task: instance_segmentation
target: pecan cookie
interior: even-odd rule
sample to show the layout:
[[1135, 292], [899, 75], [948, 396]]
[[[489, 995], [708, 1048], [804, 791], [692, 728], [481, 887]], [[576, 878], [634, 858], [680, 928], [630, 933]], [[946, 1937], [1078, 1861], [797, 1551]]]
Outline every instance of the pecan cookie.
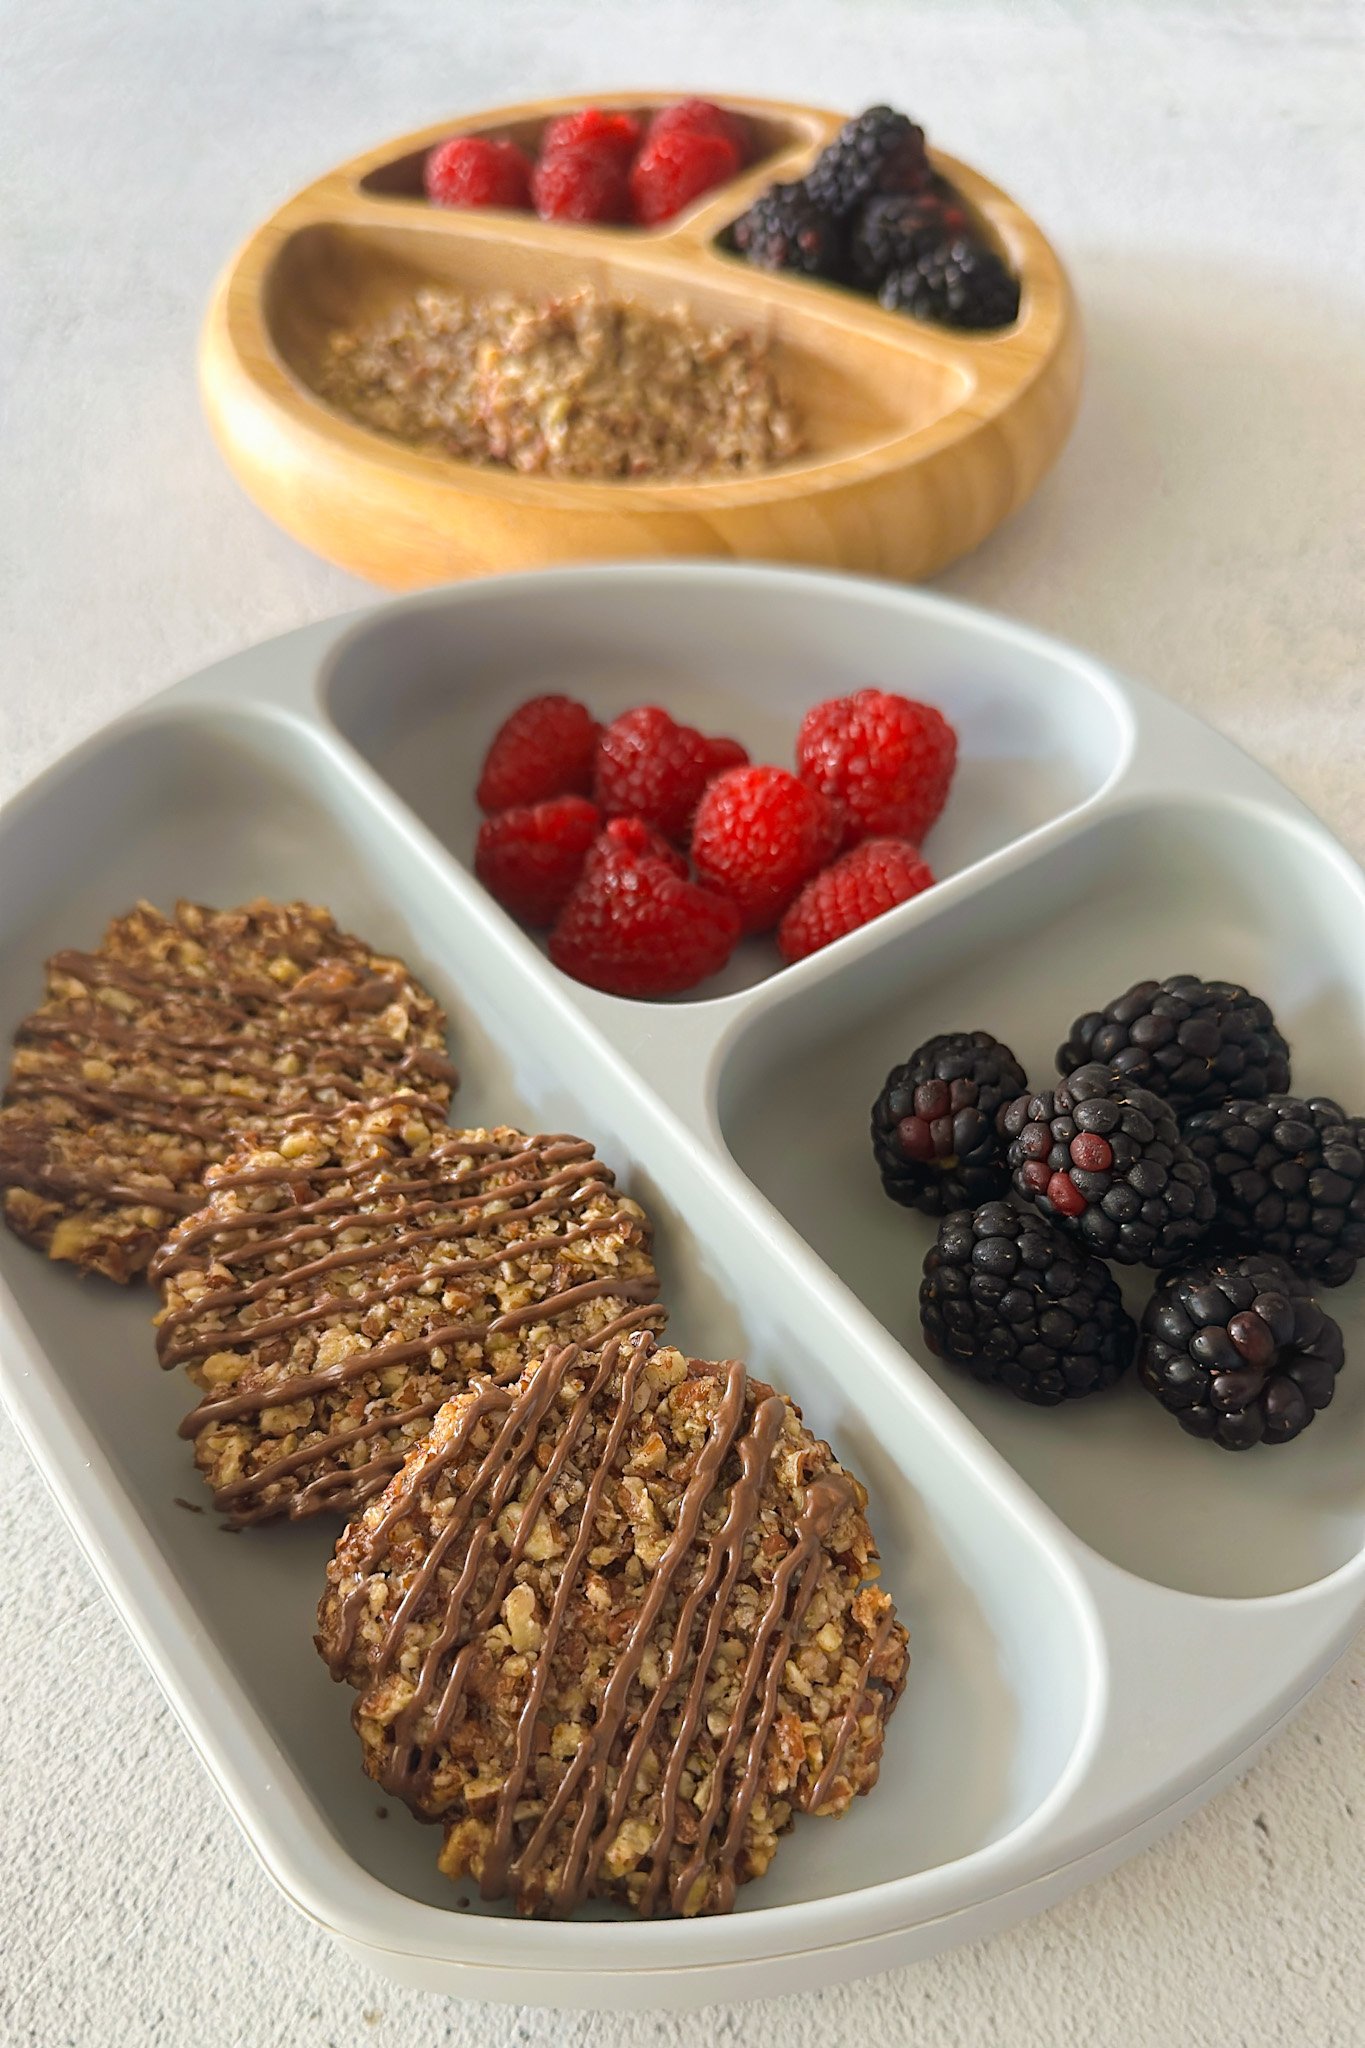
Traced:
[[182, 901], [169, 918], [145, 902], [112, 922], [95, 952], [61, 951], [48, 960], [45, 1001], [20, 1025], [0, 1119], [0, 1197], [9, 1227], [51, 1257], [123, 1283], [138, 1276], [174, 1220], [202, 1206], [204, 1171], [253, 1133], [268, 1131], [298, 1112], [343, 1120], [371, 1101], [405, 1091], [428, 1119], [443, 1122], [457, 1076], [444, 1050], [444, 1013], [401, 962], [338, 930], [327, 911], [307, 904], [258, 902], [220, 912]]
[[552, 1343], [514, 1385], [479, 1379], [449, 1401], [401, 1471], [340, 1537], [319, 1610], [318, 1648], [334, 1674], [359, 1689], [354, 1715], [368, 1773], [445, 1832], [439, 1867], [530, 1913], [566, 1914], [590, 1897], [610, 1897], [643, 1915], [727, 1912], [741, 1883], [762, 1875], [797, 1812], [836, 1816], [877, 1780], [886, 1722], [904, 1684], [908, 1639], [881, 1589], [863, 1487], [802, 1424], [799, 1409], [734, 1363], [701, 1364], [637, 1331], [589, 1351]]
[[397, 1101], [379, 1105], [342, 1135], [299, 1118], [275, 1147], [244, 1151], [210, 1174], [207, 1206], [175, 1229], [151, 1265], [165, 1303], [157, 1319], [162, 1364], [185, 1366], [203, 1398], [181, 1426], [219, 1506], [235, 1524], [326, 1510], [348, 1514], [389, 1479], [447, 1399], [477, 1373], [513, 1379], [550, 1338], [594, 1342], [635, 1324], [663, 1325], [647, 1219], [586, 1142], [572, 1136], [529, 1136], [515, 1129], [431, 1131]]

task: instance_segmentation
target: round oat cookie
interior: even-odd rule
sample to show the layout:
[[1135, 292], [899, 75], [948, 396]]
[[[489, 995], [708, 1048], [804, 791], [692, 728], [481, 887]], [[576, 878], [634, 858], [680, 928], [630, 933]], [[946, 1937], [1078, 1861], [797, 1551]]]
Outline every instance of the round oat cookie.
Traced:
[[734, 1363], [701, 1364], [640, 1331], [588, 1351], [554, 1344], [511, 1386], [480, 1379], [449, 1401], [401, 1471], [340, 1537], [319, 1608], [318, 1648], [332, 1671], [361, 1692], [353, 1713], [369, 1775], [445, 1832], [439, 1867], [530, 1913], [565, 1915], [591, 1896], [615, 1899], [643, 1915], [727, 1912], [741, 1883], [762, 1875], [797, 1812], [836, 1816], [877, 1781], [886, 1721], [904, 1685], [908, 1638], [877, 1575], [864, 1488], [802, 1424], [799, 1409]]
[[45, 1000], [19, 1027], [0, 1120], [0, 1197], [8, 1226], [51, 1257], [123, 1283], [139, 1276], [173, 1220], [201, 1207], [205, 1169], [250, 1137], [299, 1112], [343, 1119], [368, 1102], [404, 1091], [424, 1099], [427, 1119], [443, 1123], [457, 1076], [444, 1048], [444, 1013], [403, 964], [336, 928], [328, 911], [306, 904], [259, 901], [224, 912], [181, 901], [170, 918], [144, 902], [112, 921], [95, 952], [61, 951], [47, 962]]
[[202, 1397], [182, 1426], [216, 1503], [234, 1525], [325, 1510], [347, 1514], [385, 1485], [445, 1402], [476, 1373], [513, 1380], [549, 1340], [599, 1342], [622, 1328], [663, 1326], [647, 1219], [584, 1139], [529, 1135], [509, 1127], [473, 1130], [432, 1129], [398, 1097], [338, 1126], [296, 1118], [277, 1147], [248, 1148], [208, 1174], [207, 1206], [177, 1227], [152, 1261], [151, 1276], [163, 1291], [157, 1342], [163, 1366], [184, 1366]]

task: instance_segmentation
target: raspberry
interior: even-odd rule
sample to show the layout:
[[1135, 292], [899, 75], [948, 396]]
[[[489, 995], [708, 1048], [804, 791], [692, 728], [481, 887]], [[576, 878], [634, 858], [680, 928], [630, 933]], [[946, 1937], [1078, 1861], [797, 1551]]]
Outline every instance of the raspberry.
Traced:
[[615, 145], [599, 143], [560, 147], [541, 157], [531, 176], [531, 195], [540, 218], [602, 224], [628, 222], [632, 211], [626, 164]]
[[554, 798], [537, 805], [512, 807], [482, 821], [476, 841], [475, 873], [498, 902], [514, 916], [530, 926], [551, 926], [578, 878], [588, 852], [600, 832], [600, 813], [585, 797], [569, 795]]
[[773, 928], [800, 887], [832, 857], [841, 838], [842, 820], [835, 806], [784, 768], [765, 766], [730, 769], [709, 784], [698, 807], [691, 852], [700, 879], [735, 902], [747, 933]]
[[730, 737], [718, 736], [707, 739], [709, 776], [713, 777], [735, 767], [748, 766], [750, 758], [748, 752], [741, 743]]
[[954, 730], [934, 707], [879, 690], [865, 689], [848, 697], [829, 700], [812, 708], [802, 721], [796, 746], [800, 776], [840, 804], [847, 818], [846, 845], [871, 837], [898, 837], [919, 844], [944, 807], [956, 763], [957, 741]]
[[498, 207], [524, 210], [530, 208], [532, 163], [515, 143], [474, 136], [458, 136], [430, 151], [424, 165], [424, 184], [428, 198], [435, 204], [453, 207]]
[[624, 165], [628, 166], [639, 147], [643, 136], [642, 124], [634, 115], [624, 111], [610, 111], [589, 107], [576, 112], [560, 116], [548, 123], [540, 139], [540, 156], [544, 158], [562, 149], [586, 147], [597, 153], [611, 153]]
[[618, 817], [610, 820], [598, 833], [587, 857], [584, 872], [591, 872], [598, 862], [612, 853], [627, 852], [639, 858], [647, 855], [660, 860], [680, 877], [687, 878], [689, 870], [686, 857], [651, 826], [637, 817]]
[[481, 810], [495, 812], [514, 806], [535, 804], [558, 795], [591, 793], [594, 757], [600, 730], [584, 705], [558, 694], [530, 699], [515, 710], [497, 731], [486, 755], [476, 793]]
[[881, 838], [864, 841], [807, 882], [783, 917], [776, 936], [780, 952], [788, 962], [798, 961], [932, 886], [935, 877], [915, 847], [903, 841]]
[[630, 171], [630, 192], [634, 218], [640, 226], [654, 226], [672, 217], [700, 195], [736, 176], [744, 164], [739, 145], [727, 133], [676, 127], [661, 134], [652, 130]]
[[606, 816], [638, 816], [671, 839], [685, 841], [702, 791], [714, 773], [714, 750], [719, 744], [732, 759], [736, 741], [711, 741], [695, 729], [677, 724], [664, 709], [645, 705], [622, 714], [602, 732], [597, 751], [594, 798]]
[[717, 972], [728, 959], [739, 936], [739, 915], [730, 902], [680, 876], [672, 862], [624, 843], [625, 835], [609, 827], [610, 844], [597, 843], [550, 936], [550, 959], [572, 978], [609, 993], [633, 998], [678, 994]]
[[752, 139], [748, 124], [743, 117], [710, 101], [692, 98], [673, 103], [659, 110], [650, 122], [649, 139], [682, 132], [718, 134], [733, 142], [739, 153], [740, 165], [747, 163], [753, 155]]

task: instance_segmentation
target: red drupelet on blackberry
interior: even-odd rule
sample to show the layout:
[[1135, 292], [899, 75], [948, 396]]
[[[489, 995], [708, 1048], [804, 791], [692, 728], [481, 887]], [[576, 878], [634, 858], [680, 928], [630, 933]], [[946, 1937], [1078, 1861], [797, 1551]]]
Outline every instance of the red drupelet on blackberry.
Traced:
[[925, 1260], [920, 1295], [921, 1319], [927, 1342], [935, 1354], [970, 1371], [980, 1382], [998, 1385], [1032, 1404], [1051, 1406], [1109, 1388], [1130, 1363], [1137, 1334], [1110, 1271], [1045, 1222], [999, 1201], [947, 1215]]
[[1124, 1264], [1147, 1264], [1161, 1269], [1180, 1262], [1206, 1234], [1214, 1218], [1214, 1198], [1207, 1164], [1195, 1158], [1181, 1136], [1173, 1111], [1163, 1099], [1123, 1079], [1097, 1062], [1080, 1067], [1052, 1091], [1020, 1096], [1001, 1110], [1000, 1125], [1016, 1192], [1097, 1254]]
[[1313, 1298], [1308, 1283], [1282, 1260], [1262, 1252], [1221, 1256], [1164, 1276], [1143, 1315], [1137, 1358], [1140, 1379], [1189, 1433], [1233, 1450], [1292, 1441], [1331, 1400], [1344, 1357], [1342, 1331]]
[[1116, 1072], [1168, 1099], [1181, 1115], [1235, 1098], [1259, 1099], [1286, 1091], [1290, 1083], [1289, 1049], [1266, 1003], [1237, 983], [1184, 974], [1139, 982], [1100, 1010], [1077, 1017], [1056, 1056], [1057, 1070], [1064, 1074], [1091, 1060], [1101, 1060]]
[[1214, 1237], [1220, 1244], [1278, 1255], [1327, 1287], [1346, 1283], [1365, 1254], [1365, 1117], [1350, 1116], [1331, 1098], [1274, 1094], [1264, 1101], [1235, 1101], [1191, 1115], [1182, 1128], [1191, 1150], [1211, 1174], [1217, 1208]]
[[904, 1063], [892, 1069], [871, 1113], [872, 1144], [885, 1191], [894, 1201], [933, 1216], [975, 1205], [1007, 1193], [1010, 1178], [995, 1120], [1002, 1105], [1027, 1086], [1027, 1076], [1011, 1051], [985, 1031], [939, 1034], [918, 1047]]

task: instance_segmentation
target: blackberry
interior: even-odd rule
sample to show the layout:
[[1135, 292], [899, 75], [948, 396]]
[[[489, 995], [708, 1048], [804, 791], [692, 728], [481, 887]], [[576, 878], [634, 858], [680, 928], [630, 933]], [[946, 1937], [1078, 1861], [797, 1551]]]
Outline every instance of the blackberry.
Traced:
[[939, 201], [944, 210], [945, 215], [955, 223], [959, 220], [970, 228], [972, 217], [968, 202], [963, 194], [947, 177], [932, 170], [924, 188], [925, 193]]
[[1290, 1081], [1289, 1050], [1266, 1003], [1235, 982], [1207, 981], [1193, 974], [1139, 982], [1099, 1011], [1078, 1016], [1055, 1058], [1060, 1074], [1091, 1060], [1100, 1060], [1124, 1076], [1166, 1098], [1183, 1114], [1234, 1098], [1258, 1099], [1287, 1090]]
[[968, 235], [958, 235], [917, 251], [910, 263], [887, 274], [878, 292], [879, 302], [889, 310], [903, 311], [916, 318], [960, 329], [981, 330], [1005, 327], [1017, 319], [1020, 302], [1020, 284], [999, 257], [984, 243]]
[[995, 1121], [1002, 1105], [1027, 1086], [1027, 1077], [1012, 1052], [984, 1031], [943, 1034], [924, 1042], [905, 1063], [892, 1069], [872, 1111], [872, 1144], [886, 1193], [895, 1201], [933, 1216], [972, 1206], [1008, 1192], [1009, 1174]]
[[968, 233], [972, 224], [964, 202], [946, 180], [936, 178], [920, 192], [876, 196], [867, 202], [856, 216], [849, 244], [850, 273], [856, 284], [874, 293], [890, 272], [912, 265], [919, 255], [954, 235]]
[[1108, 1268], [1073, 1245], [1052, 1226], [1005, 1203], [993, 1202], [946, 1215], [925, 1260], [920, 1295], [921, 1319], [928, 1347], [937, 1355], [970, 1371], [980, 1382], [998, 1385], [1031, 1404], [1049, 1406], [1104, 1390], [1116, 1382], [1132, 1359], [1137, 1334]]
[[1189, 1433], [1233, 1450], [1292, 1441], [1331, 1400], [1344, 1356], [1342, 1331], [1313, 1298], [1307, 1283], [1274, 1255], [1251, 1253], [1211, 1259], [1162, 1278], [1143, 1316], [1137, 1356], [1140, 1379]]
[[1210, 1171], [1217, 1205], [1214, 1238], [1221, 1245], [1276, 1254], [1326, 1286], [1339, 1286], [1349, 1280], [1365, 1251], [1365, 1117], [1349, 1115], [1332, 1099], [1275, 1094], [1262, 1102], [1235, 1101], [1188, 1117], [1183, 1132], [1193, 1154]]
[[844, 237], [836, 221], [813, 202], [803, 184], [789, 183], [770, 186], [728, 230], [728, 242], [752, 264], [770, 270], [791, 270], [835, 280], [843, 273]]
[[915, 191], [931, 176], [922, 130], [905, 116], [881, 104], [846, 122], [834, 140], [823, 150], [805, 181], [812, 202], [842, 222], [873, 194]]
[[1000, 1112], [1000, 1129], [1008, 1143], [1007, 1158], [1017, 1193], [1082, 1241], [1090, 1251], [1122, 1263], [1169, 1267], [1181, 1261], [1209, 1230], [1215, 1207], [1208, 1166], [1183, 1141], [1171, 1105], [1096, 1062], [1079, 1067], [1052, 1091], [1018, 1097]]

